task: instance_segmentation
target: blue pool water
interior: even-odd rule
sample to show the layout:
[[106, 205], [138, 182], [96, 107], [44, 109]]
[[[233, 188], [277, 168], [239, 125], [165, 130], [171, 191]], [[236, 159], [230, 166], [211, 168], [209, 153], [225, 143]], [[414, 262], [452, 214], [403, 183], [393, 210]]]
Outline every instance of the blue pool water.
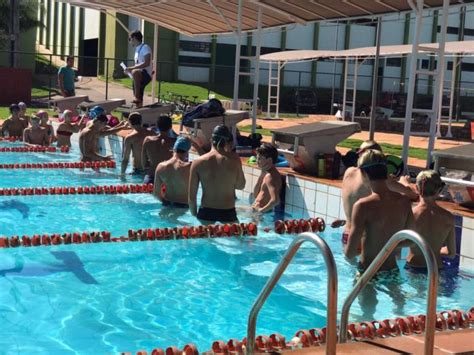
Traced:
[[[259, 237], [79, 245], [9, 249], [0, 249], [0, 321], [2, 325], [0, 352], [10, 353], [73, 354], [113, 353], [173, 345], [182, 346], [190, 341], [196, 343], [201, 351], [208, 350], [213, 340], [245, 337], [248, 314], [253, 302], [284, 253], [293, 236], [262, 232], [262, 226], [272, 226], [272, 216], [267, 216], [260, 223]], [[128, 229], [199, 224], [188, 212], [163, 208], [149, 194], [131, 195], [31, 196], [0, 197], [0, 235], [68, 232], [89, 230], [110, 230], [113, 235], [126, 234]], [[323, 260], [314, 246], [304, 245], [263, 308], [258, 321], [258, 333], [268, 334], [278, 332], [290, 337], [300, 328], [321, 327], [325, 325], [327, 277]], [[351, 308], [351, 321], [389, 318], [426, 312], [426, 275], [407, 272], [400, 263], [401, 275], [371, 286]], [[473, 278], [452, 269], [441, 272], [437, 309], [441, 310], [457, 308], [466, 309], [474, 305]], [[344, 259], [340, 241], [340, 231], [329, 229], [322, 235], [334, 253], [339, 275], [339, 309], [354, 283], [355, 267]], [[36, 178], [34, 186], [44, 186], [51, 175], [68, 182], [71, 177], [51, 170]], [[98, 184], [106, 180], [117, 183], [116, 177], [75, 176], [82, 184]], [[238, 201], [240, 219], [245, 222], [252, 218], [243, 201]], [[29, 179], [33, 172], [24, 170], [18, 179]], [[5, 171], [0, 171], [3, 180]]]

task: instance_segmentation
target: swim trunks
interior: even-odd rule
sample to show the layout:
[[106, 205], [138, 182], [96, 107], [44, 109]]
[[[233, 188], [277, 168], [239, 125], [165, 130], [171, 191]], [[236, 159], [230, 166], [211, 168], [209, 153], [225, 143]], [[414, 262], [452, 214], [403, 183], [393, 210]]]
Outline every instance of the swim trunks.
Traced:
[[348, 241], [349, 233], [345, 232], [343, 232], [342, 235], [341, 240], [344, 245], [346, 245]]
[[[392, 268], [394, 269], [387, 270], [383, 270], [379, 271], [372, 277], [371, 281], [399, 281], [400, 279], [400, 273], [398, 268]], [[357, 280], [360, 278], [367, 268], [366, 268], [359, 262], [357, 265], [357, 270], [355, 279]]]
[[212, 208], [200, 207], [196, 218], [203, 220], [217, 222], [215, 221], [222, 222], [234, 222], [238, 220], [235, 208], [227, 209], [216, 209]]
[[133, 168], [133, 170], [131, 174], [134, 175], [143, 175], [145, 172], [145, 170], [138, 168]]
[[184, 208], [188, 209], [189, 207], [189, 205], [184, 203], [174, 202], [169, 201], [165, 200], [163, 200], [162, 203], [163, 206], [169, 207]]
[[57, 133], [57, 135], [61, 135], [69, 137], [73, 135], [73, 132], [66, 131], [60, 130], [58, 130]]

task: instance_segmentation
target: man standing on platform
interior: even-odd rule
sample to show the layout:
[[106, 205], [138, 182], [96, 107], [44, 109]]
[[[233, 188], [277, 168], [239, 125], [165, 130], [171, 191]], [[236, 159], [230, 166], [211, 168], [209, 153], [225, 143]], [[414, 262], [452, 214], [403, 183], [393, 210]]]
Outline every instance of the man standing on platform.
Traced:
[[148, 45], [143, 43], [143, 34], [138, 30], [131, 33], [129, 40], [133, 47], [135, 47], [135, 52], [134, 59], [135, 65], [128, 67], [126, 67], [125, 72], [131, 74], [133, 82], [133, 90], [135, 98], [133, 101], [137, 108], [143, 107], [144, 88], [152, 81], [152, 72], [151, 49]]

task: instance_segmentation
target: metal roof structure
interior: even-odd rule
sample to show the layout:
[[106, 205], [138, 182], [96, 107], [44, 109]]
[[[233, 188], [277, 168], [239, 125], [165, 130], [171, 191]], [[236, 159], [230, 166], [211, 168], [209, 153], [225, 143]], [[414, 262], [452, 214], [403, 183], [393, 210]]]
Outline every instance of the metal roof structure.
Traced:
[[[235, 32], [238, 27], [239, 0], [58, 0], [77, 6], [99, 10], [115, 11], [126, 15], [135, 16], [186, 35], [198, 35], [230, 33]], [[295, 24], [305, 24], [316, 21], [342, 20], [352, 18], [377, 16], [391, 13], [412, 11], [411, 4], [417, 0], [242, 0], [241, 31], [251, 31], [256, 29], [259, 8], [263, 8], [262, 21], [262, 29]], [[444, 0], [424, 0], [424, 9], [432, 9], [442, 7]], [[461, 5], [474, 2], [474, 0], [450, 0], [450, 5]]]

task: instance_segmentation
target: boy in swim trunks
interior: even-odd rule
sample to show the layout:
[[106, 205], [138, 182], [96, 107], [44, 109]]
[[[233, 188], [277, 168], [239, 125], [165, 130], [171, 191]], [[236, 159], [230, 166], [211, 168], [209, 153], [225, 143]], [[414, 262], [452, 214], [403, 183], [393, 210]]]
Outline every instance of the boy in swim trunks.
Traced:
[[21, 118], [20, 115], [20, 107], [16, 104], [12, 104], [9, 108], [10, 113], [10, 117], [6, 119], [3, 123], [1, 127], [1, 135], [4, 136], [8, 133], [8, 136], [13, 137], [23, 137], [24, 130], [28, 127], [28, 121]]
[[[362, 270], [366, 269], [394, 234], [404, 229], [413, 229], [414, 223], [410, 199], [396, 192], [391, 191], [388, 187], [386, 181], [388, 177], [384, 154], [377, 150], [366, 150], [358, 160], [358, 167], [369, 183], [370, 192], [369, 196], [361, 198], [353, 205], [351, 225], [347, 244], [344, 248], [344, 253], [351, 260], [359, 254], [358, 249], [361, 245], [359, 264]], [[381, 270], [388, 270], [397, 268], [395, 252], [382, 265]]]
[[40, 125], [40, 118], [34, 115], [30, 117], [31, 127], [26, 128], [24, 131], [23, 140], [27, 145], [31, 145], [48, 146], [49, 144], [49, 138], [47, 132], [47, 130]]
[[261, 170], [261, 173], [254, 188], [253, 194], [255, 197], [255, 201], [251, 207], [258, 212], [263, 213], [270, 211], [280, 203], [280, 193], [282, 186], [282, 180], [281, 175], [275, 167], [278, 157], [278, 151], [274, 145], [267, 143], [263, 143], [257, 150], [257, 164]]
[[[456, 256], [456, 244], [454, 218], [452, 214], [436, 204], [436, 199], [443, 188], [444, 184], [439, 174], [432, 170], [426, 170], [419, 173], [416, 180], [416, 185], [420, 198], [419, 203], [413, 208], [413, 212], [415, 223], [415, 231], [419, 233], [428, 242], [435, 254], [438, 262], [438, 267], [442, 267], [441, 255], [453, 258]], [[415, 245], [411, 245], [409, 253], [407, 257], [407, 266], [416, 267], [426, 268], [425, 259], [420, 249]]]
[[[233, 137], [229, 127], [222, 125], [218, 125], [214, 130], [212, 136], [212, 146], [211, 151], [194, 160], [191, 165], [191, 174], [189, 188], [189, 204], [191, 213], [204, 223], [217, 221], [225, 223], [238, 221], [235, 208], [235, 189], [243, 189], [245, 186], [245, 179], [240, 158], [236, 153], [232, 151], [233, 145]], [[202, 195], [201, 204], [198, 213], [196, 199], [199, 183], [202, 187]]]
[[167, 161], [159, 163], [155, 172], [154, 191], [154, 195], [161, 201], [164, 206], [169, 206], [181, 208], [189, 208], [188, 201], [188, 190], [191, 164], [188, 160], [188, 153], [191, 147], [191, 142], [188, 138], [181, 136], [176, 141], [173, 147], [173, 157]]
[[173, 155], [172, 150], [174, 144], [176, 140], [176, 138], [170, 136], [170, 132], [172, 129], [172, 121], [170, 117], [162, 114], [158, 119], [157, 125], [160, 132], [158, 136], [154, 135], [145, 138], [143, 143], [141, 160], [142, 164], [142, 168], [146, 173], [144, 180], [144, 183], [153, 183], [155, 170], [159, 163], [170, 159]]
[[[351, 218], [354, 204], [361, 198], [369, 196], [371, 193], [370, 183], [359, 167], [350, 167], [345, 171], [343, 179], [341, 192], [346, 221], [345, 227], [342, 238], [343, 243], [346, 244], [351, 226]], [[412, 200], [416, 200], [418, 196], [409, 186], [409, 182], [406, 177], [402, 177], [398, 183], [393, 177], [389, 177], [384, 181], [386, 181], [388, 188], [392, 191], [400, 193], [405, 195]], [[382, 149], [380, 145], [374, 141], [369, 140], [362, 143], [358, 151], [360, 157], [367, 149], [376, 150], [382, 152]]]
[[153, 133], [142, 126], [142, 115], [138, 112], [131, 112], [128, 118], [128, 122], [132, 129], [131, 133], [128, 133], [124, 140], [123, 145], [123, 151], [121, 167], [121, 175], [124, 176], [129, 162], [130, 153], [132, 154], [133, 160], [133, 174], [141, 174], [145, 171], [142, 168], [142, 153], [143, 143], [146, 137], [152, 135]]

